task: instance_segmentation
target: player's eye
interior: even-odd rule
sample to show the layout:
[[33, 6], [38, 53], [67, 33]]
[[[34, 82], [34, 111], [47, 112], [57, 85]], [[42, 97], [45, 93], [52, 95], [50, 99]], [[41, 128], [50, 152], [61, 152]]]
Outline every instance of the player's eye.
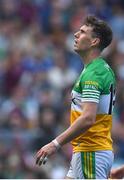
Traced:
[[80, 31], [82, 34], [86, 32], [85, 31], [81, 29]]

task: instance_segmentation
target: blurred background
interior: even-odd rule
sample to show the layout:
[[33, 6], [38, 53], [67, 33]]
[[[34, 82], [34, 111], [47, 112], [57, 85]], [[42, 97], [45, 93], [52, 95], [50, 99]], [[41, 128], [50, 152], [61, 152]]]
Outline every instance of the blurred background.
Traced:
[[117, 82], [117, 90], [116, 105], [114, 109], [113, 127], [112, 134], [114, 142], [115, 161], [113, 167], [121, 165], [124, 161], [124, 1], [122, 0], [34, 0], [0, 0], [0, 179], [15, 179], [28, 179], [63, 178], [68, 171], [69, 163], [71, 158], [72, 150], [70, 144], [65, 145], [56, 155], [51, 157], [45, 166], [39, 167], [35, 166], [35, 153], [40, 147], [49, 142], [69, 126], [69, 119], [71, 98], [70, 97], [71, 89], [75, 81], [83, 67], [83, 63], [78, 55], [73, 50], [74, 34], [81, 25], [81, 23], [88, 14], [93, 14], [107, 21], [113, 29], [114, 37], [112, 44], [104, 51], [103, 55], [114, 70], [116, 74]]

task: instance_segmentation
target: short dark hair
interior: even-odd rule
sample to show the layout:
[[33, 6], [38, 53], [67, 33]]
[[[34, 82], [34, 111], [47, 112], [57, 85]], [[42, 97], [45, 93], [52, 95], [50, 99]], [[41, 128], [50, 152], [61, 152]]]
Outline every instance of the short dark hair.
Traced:
[[98, 37], [100, 39], [99, 48], [101, 50], [102, 50], [108, 46], [108, 44], [109, 46], [112, 40], [113, 36], [113, 35], [112, 31], [108, 24], [103, 20], [100, 19], [93, 15], [89, 15], [89, 17], [88, 15], [84, 21], [84, 24], [88, 26], [91, 26], [93, 29], [93, 35], [94, 37]]

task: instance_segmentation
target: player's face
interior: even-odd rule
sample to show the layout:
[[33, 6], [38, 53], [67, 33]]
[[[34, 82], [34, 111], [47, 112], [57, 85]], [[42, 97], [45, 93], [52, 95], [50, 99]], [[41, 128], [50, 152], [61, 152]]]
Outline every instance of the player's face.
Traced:
[[74, 50], [79, 53], [82, 53], [88, 51], [92, 46], [93, 37], [92, 36], [92, 27], [90, 26], [83, 25], [79, 30], [79, 31], [74, 34], [75, 38], [74, 46]]

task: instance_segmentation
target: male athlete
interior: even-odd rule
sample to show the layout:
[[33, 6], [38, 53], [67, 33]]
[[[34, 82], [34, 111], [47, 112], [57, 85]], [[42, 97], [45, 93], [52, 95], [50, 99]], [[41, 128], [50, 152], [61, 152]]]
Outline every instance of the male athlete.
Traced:
[[72, 93], [71, 116], [71, 124], [69, 128], [57, 137], [51, 142], [43, 147], [37, 152], [36, 159], [36, 164], [40, 165], [45, 163], [48, 157], [55, 153], [60, 147], [67, 143], [71, 141], [73, 148], [73, 153], [70, 168], [67, 174], [67, 178], [94, 179], [107, 179], [112, 165], [113, 160], [112, 143], [111, 135], [112, 119], [112, 109], [114, 100], [115, 78], [114, 74], [112, 70], [106, 62], [101, 56], [101, 51], [105, 48], [111, 43], [112, 39], [112, 32], [110, 28], [107, 23], [99, 19], [94, 16], [88, 16], [79, 30], [75, 35], [74, 50], [81, 56], [85, 66], [83, 70], [73, 88]]

